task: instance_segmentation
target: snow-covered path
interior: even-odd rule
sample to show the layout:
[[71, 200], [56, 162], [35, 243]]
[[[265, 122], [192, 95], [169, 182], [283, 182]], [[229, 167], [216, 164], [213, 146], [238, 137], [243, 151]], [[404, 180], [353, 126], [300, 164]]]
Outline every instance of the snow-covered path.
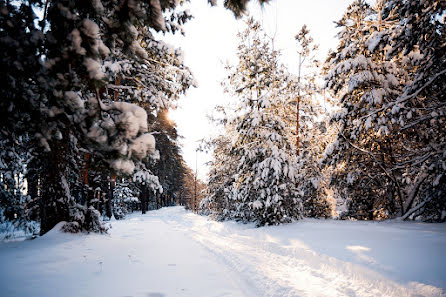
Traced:
[[446, 224], [385, 223], [306, 220], [284, 226], [257, 228], [232, 222], [218, 223], [185, 211], [178, 206], [151, 212], [145, 215], [132, 215], [128, 220], [112, 222], [111, 235], [77, 235], [63, 234], [54, 230], [45, 236], [32, 241], [0, 243], [0, 291], [5, 297], [24, 296], [42, 297], [61, 296], [154, 297], [187, 296], [219, 297], [304, 296], [446, 296]]

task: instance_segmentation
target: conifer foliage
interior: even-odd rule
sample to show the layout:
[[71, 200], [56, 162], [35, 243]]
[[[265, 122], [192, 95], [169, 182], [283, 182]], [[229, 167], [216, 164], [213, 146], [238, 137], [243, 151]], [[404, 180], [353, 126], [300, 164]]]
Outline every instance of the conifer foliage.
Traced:
[[[254, 221], [259, 225], [267, 225], [285, 223], [301, 217], [302, 213], [302, 202], [296, 195], [294, 161], [294, 156], [289, 154], [292, 146], [287, 130], [286, 123], [280, 113], [280, 109], [285, 102], [283, 94], [289, 83], [289, 78], [278, 60], [278, 52], [273, 50], [261, 28], [259, 23], [250, 18], [247, 22], [247, 28], [238, 35], [240, 41], [237, 54], [239, 61], [236, 67], [228, 67], [229, 75], [225, 85], [227, 92], [239, 100], [234, 112], [233, 118], [229, 119], [228, 125], [233, 129], [231, 144], [226, 150], [234, 165], [226, 165], [236, 170], [229, 171], [231, 178], [222, 180], [216, 174], [213, 180], [224, 184], [224, 190], [219, 189], [220, 194], [210, 199], [218, 201], [223, 192], [225, 196], [224, 200], [229, 207], [227, 215], [232, 218], [244, 221]], [[222, 139], [221, 144], [229, 144]], [[219, 160], [217, 164], [223, 164]]]
[[[0, 2], [0, 62], [2, 83], [0, 109], [0, 142], [2, 146], [0, 153], [0, 222], [13, 221], [20, 225], [30, 219], [40, 219], [42, 235], [60, 221], [69, 221], [66, 229], [70, 231], [104, 231], [97, 209], [106, 212], [107, 218], [112, 215], [115, 181], [123, 178], [137, 185], [144, 199], [152, 197], [158, 207], [164, 199], [172, 199], [181, 187], [172, 179], [185, 180], [181, 176], [187, 170], [177, 144], [167, 141], [159, 147], [167, 152], [162, 161], [173, 155], [176, 162], [168, 171], [179, 169], [178, 176], [163, 169], [171, 165], [162, 162], [157, 167], [153, 164], [160, 159], [160, 153], [155, 146], [153, 118], [175, 105], [175, 100], [195, 83], [190, 71], [183, 63], [181, 51], [155, 38], [155, 32], [172, 33], [184, 33], [182, 25], [192, 18], [189, 11], [180, 9], [184, 1], [139, 0], [131, 1], [94, 0], [90, 1], [57, 0], [1, 1]], [[225, 5], [238, 16], [244, 12], [247, 1], [226, 1]], [[28, 183], [28, 192], [23, 187], [24, 178]], [[157, 140], [165, 139], [160, 132]], [[164, 186], [167, 190], [161, 198]], [[164, 174], [160, 179], [156, 174]]]
[[445, 136], [444, 83], [445, 72], [444, 49], [444, 6], [437, 1], [379, 1], [372, 8], [364, 1], [354, 1], [337, 25], [343, 30], [339, 33], [340, 43], [338, 49], [328, 60], [330, 70], [325, 77], [327, 85], [339, 99], [340, 109], [333, 117], [333, 123], [338, 125], [338, 136], [333, 145], [327, 150], [328, 162], [335, 166], [332, 182], [347, 200], [349, 206], [347, 216], [366, 219], [375, 219], [391, 217], [414, 218], [418, 217], [427, 220], [443, 220], [445, 207], [444, 192], [444, 140]]
[[[322, 71], [325, 76], [325, 89], [318, 88], [318, 76], [303, 68], [304, 62], [308, 63], [316, 49], [306, 27], [302, 28], [296, 36], [299, 47], [299, 72], [297, 77], [290, 76], [278, 63], [278, 53], [271, 49], [266, 36], [262, 36], [259, 24], [250, 19], [247, 30], [241, 33], [238, 51], [239, 65], [230, 69], [225, 89], [234, 97], [239, 99], [239, 104], [234, 110], [226, 109], [225, 134], [214, 140], [214, 159], [211, 164], [207, 199], [203, 200], [202, 211], [220, 219], [233, 218], [245, 221], [256, 221], [259, 225], [286, 222], [302, 215], [312, 217], [334, 217], [373, 220], [392, 218], [438, 221], [446, 221], [445, 164], [446, 111], [444, 102], [445, 60], [445, 4], [441, 1], [426, 1], [380, 0], [372, 5], [362, 0], [355, 0], [336, 24], [340, 28], [338, 48], [330, 53]], [[320, 104], [321, 100], [327, 100], [333, 111], [329, 120]]]
[[314, 41], [307, 26], [305, 24], [298, 32], [295, 37], [297, 43], [298, 63], [298, 72], [289, 91], [288, 107], [287, 111], [289, 127], [292, 127], [291, 134], [296, 137], [295, 152], [296, 156], [297, 188], [299, 197], [303, 200], [305, 216], [312, 217], [330, 217], [334, 209], [334, 201], [326, 196], [325, 178], [324, 173], [320, 166], [320, 162], [325, 148], [330, 139], [330, 135], [327, 128], [327, 114], [320, 102], [321, 98], [321, 93], [319, 67], [319, 63], [316, 58], [318, 46]]
[[[172, 32], [181, 31], [181, 25], [191, 17], [187, 12], [175, 10], [178, 2], [166, 1], [132, 1], [128, 2], [102, 1], [62, 1], [25, 1], [19, 5], [5, 1], [0, 1], [2, 54], [0, 66], [11, 69], [0, 74], [7, 87], [2, 88], [2, 140], [27, 144], [26, 150], [36, 158], [40, 159], [37, 179], [39, 186], [39, 205], [41, 224], [41, 233], [45, 233], [60, 221], [69, 221], [71, 231], [89, 230], [104, 231], [102, 226], [92, 226], [99, 220], [91, 202], [93, 189], [88, 185], [90, 160], [104, 163], [110, 173], [124, 175], [157, 191], [162, 191], [157, 178], [142, 159], [158, 159], [159, 154], [155, 148], [155, 137], [150, 133], [147, 112], [156, 113], [159, 109], [172, 107], [170, 102], [194, 83], [191, 73], [182, 63], [181, 52], [153, 38], [154, 31]], [[86, 198], [75, 195], [75, 188], [86, 188]], [[33, 10], [40, 10], [44, 17], [38, 22]], [[25, 171], [8, 173], [11, 177], [26, 173]], [[16, 193], [15, 185], [7, 190]], [[4, 164], [7, 169], [14, 168], [9, 164]]]
[[[372, 6], [368, 1], [354, 0], [337, 23], [339, 44], [329, 55], [321, 72], [313, 57], [317, 49], [306, 25], [297, 33], [299, 74], [292, 76], [280, 62], [280, 53], [256, 20], [247, 17], [245, 30], [238, 35], [237, 65], [227, 67], [228, 77], [223, 83], [225, 91], [236, 101], [234, 105], [219, 108], [225, 133], [210, 141], [213, 151], [206, 197], [200, 204], [200, 211], [221, 220], [232, 219], [266, 225], [285, 223], [307, 216], [351, 218], [372, 220], [389, 218], [446, 221], [446, 88], [446, 34], [444, 1], [378, 0]], [[14, 226], [34, 232], [38, 229], [31, 221], [40, 220], [40, 231], [43, 235], [61, 221], [66, 221], [65, 230], [72, 232], [87, 231], [106, 232], [102, 218], [122, 218], [135, 209], [146, 210], [180, 203], [196, 211], [202, 194], [200, 182], [182, 158], [176, 125], [168, 119], [168, 110], [175, 108], [177, 99], [196, 84], [189, 68], [184, 64], [182, 51], [163, 42], [156, 33], [184, 33], [182, 26], [193, 16], [181, 7], [185, 1], [143, 0], [126, 1], [98, 0], [87, 1], [57, 0], [0, 1], [0, 164], [0, 228]], [[244, 15], [249, 0], [225, 0], [224, 5], [238, 18]], [[333, 112], [329, 120], [320, 100], [328, 100]], [[320, 72], [326, 77], [324, 90], [318, 84]]]

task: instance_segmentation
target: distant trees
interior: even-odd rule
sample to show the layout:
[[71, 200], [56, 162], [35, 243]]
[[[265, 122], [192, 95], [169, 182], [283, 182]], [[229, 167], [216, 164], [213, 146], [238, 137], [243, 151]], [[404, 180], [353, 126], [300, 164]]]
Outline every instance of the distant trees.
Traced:
[[212, 151], [213, 157], [209, 164], [209, 170], [208, 181], [204, 199], [201, 201], [200, 208], [200, 213], [207, 215], [219, 220], [230, 219], [234, 218], [236, 210], [236, 206], [235, 201], [232, 201], [229, 196], [228, 190], [234, 181], [233, 175], [236, 171], [239, 158], [237, 155], [231, 153], [232, 143], [232, 137], [234, 137], [233, 125], [227, 125], [225, 128], [226, 135], [220, 135], [208, 142], [208, 146]]

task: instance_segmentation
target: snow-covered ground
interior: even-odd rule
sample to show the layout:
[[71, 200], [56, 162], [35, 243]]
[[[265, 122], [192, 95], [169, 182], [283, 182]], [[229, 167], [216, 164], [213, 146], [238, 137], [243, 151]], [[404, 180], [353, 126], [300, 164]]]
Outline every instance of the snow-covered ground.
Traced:
[[179, 207], [173, 207], [150, 212], [145, 215], [134, 214], [124, 221], [113, 221], [109, 235], [79, 235], [65, 234], [58, 231], [59, 225], [45, 236], [32, 240], [0, 243], [0, 296], [9, 297], [49, 297], [112, 296], [155, 297], [186, 296], [196, 297], [325, 296], [446, 296], [446, 224], [433, 224], [386, 222], [358, 222], [323, 220], [306, 220], [283, 226], [256, 228], [231, 222], [220, 223], [192, 214]]

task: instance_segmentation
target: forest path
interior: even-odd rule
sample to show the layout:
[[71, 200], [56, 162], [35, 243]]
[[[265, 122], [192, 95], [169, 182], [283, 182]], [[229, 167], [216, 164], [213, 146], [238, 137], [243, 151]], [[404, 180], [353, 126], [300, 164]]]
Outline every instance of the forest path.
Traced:
[[90, 234], [86, 235], [60, 233], [58, 226], [43, 237], [28, 241], [0, 243], [0, 296], [5, 297], [131, 297], [169, 297], [173, 296], [196, 297], [233, 297], [241, 296], [254, 297], [259, 296], [251, 291], [228, 266], [222, 264], [202, 246], [173, 225], [166, 222], [164, 215], [169, 213], [169, 208], [150, 212], [145, 215], [134, 214], [125, 220], [111, 222], [112, 228], [109, 235]]
[[169, 297], [173, 296], [196, 297], [240, 297], [351, 296], [446, 296], [446, 256], [443, 251], [446, 244], [446, 224], [429, 224], [346, 222], [327, 220], [304, 220], [290, 225], [258, 228], [233, 222], [216, 222], [186, 211], [180, 207], [170, 207], [146, 213], [130, 215], [126, 220], [111, 222], [112, 228], [109, 235], [62, 234], [57, 227], [44, 236], [31, 241], [0, 243], [0, 296], [9, 297], [60, 297], [102, 296], [111, 297]]

